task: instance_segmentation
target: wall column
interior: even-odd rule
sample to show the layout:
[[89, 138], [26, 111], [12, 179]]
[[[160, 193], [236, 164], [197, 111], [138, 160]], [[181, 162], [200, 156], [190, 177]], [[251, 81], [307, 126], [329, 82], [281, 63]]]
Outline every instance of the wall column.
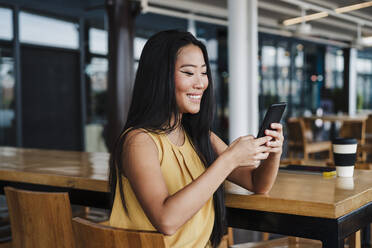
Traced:
[[258, 59], [258, 33], [257, 0], [228, 0], [228, 17], [229, 21], [228, 28], [228, 41], [229, 81], [229, 141], [231, 142], [239, 136], [250, 134], [256, 136], [258, 131], [258, 123], [259, 119], [258, 110]]
[[108, 118], [108, 124], [106, 129], [108, 149], [111, 153], [115, 141], [125, 124], [131, 100], [133, 81], [133, 44], [134, 36], [133, 38], [134, 15], [132, 12], [131, 4], [131, 0], [106, 0], [106, 4], [109, 23], [109, 58], [108, 93], [108, 104], [107, 108]]
[[349, 61], [349, 70], [348, 91], [348, 114], [350, 115], [354, 115], [356, 114], [357, 106], [357, 93], [356, 89], [357, 85], [356, 86], [357, 76], [356, 66], [357, 60], [357, 49], [355, 48], [350, 48]]

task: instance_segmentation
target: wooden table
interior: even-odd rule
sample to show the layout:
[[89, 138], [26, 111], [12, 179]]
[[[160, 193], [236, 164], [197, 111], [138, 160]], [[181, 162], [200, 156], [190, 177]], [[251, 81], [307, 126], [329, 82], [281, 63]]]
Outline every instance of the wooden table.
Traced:
[[306, 120], [310, 120], [314, 121], [315, 120], [320, 119], [324, 121], [337, 122], [335, 121], [348, 122], [364, 122], [367, 120], [368, 116], [364, 115], [356, 115], [352, 116], [348, 115], [330, 115], [318, 116], [312, 115], [314, 116], [302, 117]]
[[74, 203], [89, 206], [94, 206], [104, 208], [109, 208], [108, 167], [109, 153], [96, 153], [32, 149], [24, 149], [8, 147], [0, 147], [0, 189], [3, 194], [3, 186], [10, 185], [16, 187], [35, 190], [48, 191], [58, 191], [69, 192], [71, 202]]
[[[344, 238], [366, 226], [372, 222], [372, 171], [364, 170], [356, 170], [353, 179], [345, 180], [338, 178], [324, 178], [319, 175], [294, 174], [279, 172], [277, 179], [269, 195], [254, 195], [245, 190], [229, 189], [226, 195], [227, 216], [229, 226], [246, 229], [321, 240], [325, 247], [343, 247]], [[69, 191], [71, 203], [108, 208], [109, 198], [107, 181], [108, 173], [108, 154], [101, 153], [68, 152], [28, 149], [0, 148], [0, 181], [1, 189], [7, 185], [11, 185], [22, 188], [49, 191]]]

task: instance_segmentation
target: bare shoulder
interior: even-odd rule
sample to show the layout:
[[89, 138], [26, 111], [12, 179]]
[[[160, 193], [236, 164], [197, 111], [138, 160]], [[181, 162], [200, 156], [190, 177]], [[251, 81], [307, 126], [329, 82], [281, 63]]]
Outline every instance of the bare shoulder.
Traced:
[[142, 129], [136, 129], [128, 132], [125, 138], [123, 146], [123, 158], [126, 163], [126, 167], [138, 166], [139, 163], [144, 163], [149, 164], [149, 161], [158, 161], [158, 150], [156, 145], [154, 141], [148, 133], [148, 132]]
[[146, 130], [140, 129], [136, 129], [129, 131], [126, 135], [126, 137], [123, 145], [123, 149], [124, 151], [128, 149], [136, 148], [140, 147], [157, 149], [156, 145], [154, 141], [151, 137]]

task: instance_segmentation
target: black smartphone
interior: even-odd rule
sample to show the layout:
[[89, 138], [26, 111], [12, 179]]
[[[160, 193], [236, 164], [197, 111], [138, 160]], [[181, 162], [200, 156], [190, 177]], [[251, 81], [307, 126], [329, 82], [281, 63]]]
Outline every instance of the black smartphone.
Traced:
[[282, 103], [276, 103], [271, 105], [268, 110], [260, 127], [257, 137], [258, 138], [265, 136], [264, 132], [267, 129], [273, 130], [270, 127], [271, 123], [280, 123], [282, 116], [286, 107], [286, 103], [284, 102], [280, 102]]

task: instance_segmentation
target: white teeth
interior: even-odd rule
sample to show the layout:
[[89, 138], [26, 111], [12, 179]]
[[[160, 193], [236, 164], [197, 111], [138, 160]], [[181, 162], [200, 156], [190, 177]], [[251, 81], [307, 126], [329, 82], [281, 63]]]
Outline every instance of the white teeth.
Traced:
[[200, 99], [201, 97], [201, 95], [189, 95], [187, 96], [193, 99]]

